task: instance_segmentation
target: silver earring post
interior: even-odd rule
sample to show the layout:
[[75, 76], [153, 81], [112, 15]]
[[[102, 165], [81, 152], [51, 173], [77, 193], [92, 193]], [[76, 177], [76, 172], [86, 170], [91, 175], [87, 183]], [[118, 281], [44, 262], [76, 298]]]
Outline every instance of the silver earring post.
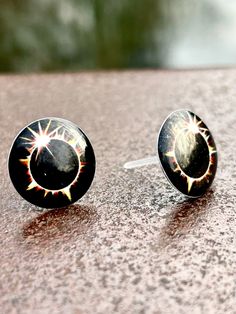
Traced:
[[132, 169], [140, 167], [150, 165], [159, 163], [158, 162], [158, 157], [156, 156], [150, 156], [152, 157], [148, 157], [141, 159], [127, 162], [122, 166], [126, 169]]

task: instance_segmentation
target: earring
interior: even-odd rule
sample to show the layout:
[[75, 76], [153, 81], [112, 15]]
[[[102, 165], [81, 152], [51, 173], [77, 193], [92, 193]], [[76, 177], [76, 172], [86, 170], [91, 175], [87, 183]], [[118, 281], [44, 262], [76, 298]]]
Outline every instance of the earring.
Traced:
[[[162, 125], [157, 140], [157, 154], [164, 173], [171, 184], [179, 191], [189, 197], [198, 197], [204, 194], [213, 182], [217, 168], [217, 149], [212, 135], [205, 123], [195, 114], [193, 112], [186, 110], [178, 110], [171, 113], [166, 119]], [[158, 163], [156, 156], [129, 162], [124, 165], [124, 168], [129, 169], [139, 167], [145, 165]]]
[[37, 206], [47, 208], [57, 208], [66, 206], [75, 202], [83, 196], [89, 188], [93, 180], [95, 172], [95, 155], [91, 144], [89, 140], [82, 130], [72, 122], [58, 118], [44, 118], [33, 122], [21, 130], [15, 139], [12, 145], [9, 156], [8, 165], [10, 177], [15, 188], [22, 197], [31, 203]]

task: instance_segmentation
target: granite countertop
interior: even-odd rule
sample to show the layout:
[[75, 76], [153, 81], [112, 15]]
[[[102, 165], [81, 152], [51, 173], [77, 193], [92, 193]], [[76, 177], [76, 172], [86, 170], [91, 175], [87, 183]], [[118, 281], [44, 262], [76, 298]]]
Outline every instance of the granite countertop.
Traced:
[[[1, 191], [0, 214], [0, 241], [1, 245], [0, 272], [0, 313], [73, 313], [77, 314], [112, 313], [155, 313], [159, 314], [198, 313], [236, 313], [236, 226], [235, 222], [236, 182], [236, 88], [236, 70], [205, 70], [199, 71], [146, 71], [15, 76], [0, 76], [0, 139], [1, 143], [0, 158], [0, 179]], [[45, 116], [63, 117], [76, 123], [84, 130], [92, 142], [97, 157], [97, 171], [92, 187], [79, 202], [67, 208], [52, 210], [42, 210], [24, 201], [13, 188], [7, 173], [7, 159], [12, 140], [20, 129], [32, 121]], [[146, 166], [129, 171], [122, 167], [126, 161], [155, 155], [157, 133], [164, 119], [170, 112], [180, 108], [188, 108], [202, 117], [214, 135], [219, 154], [218, 172], [212, 187], [203, 197], [190, 201], [171, 188], [158, 165]]]

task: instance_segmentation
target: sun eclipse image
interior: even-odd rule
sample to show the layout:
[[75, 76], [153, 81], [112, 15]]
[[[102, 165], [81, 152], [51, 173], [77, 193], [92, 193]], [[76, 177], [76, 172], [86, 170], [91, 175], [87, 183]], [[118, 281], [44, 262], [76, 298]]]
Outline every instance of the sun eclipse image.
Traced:
[[73, 203], [82, 197], [91, 185], [95, 171], [95, 158], [92, 146], [87, 137], [80, 128], [73, 123], [64, 119], [54, 118], [45, 118], [33, 122], [22, 130], [17, 136], [12, 146], [9, 157], [9, 171], [12, 182], [16, 189], [25, 199], [33, 204], [41, 207], [50, 208], [63, 207]]
[[202, 120], [195, 114], [187, 110], [179, 110], [172, 113], [165, 121], [160, 131], [157, 144], [159, 158], [164, 171], [169, 180], [179, 191], [188, 196], [193, 197], [201, 196], [211, 184], [215, 176], [217, 165], [217, 149], [212, 134]]

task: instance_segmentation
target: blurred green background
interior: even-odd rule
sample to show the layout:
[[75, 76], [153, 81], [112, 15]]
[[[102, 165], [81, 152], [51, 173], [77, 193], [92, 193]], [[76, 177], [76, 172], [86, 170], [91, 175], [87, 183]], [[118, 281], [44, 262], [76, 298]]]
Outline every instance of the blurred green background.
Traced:
[[89, 69], [157, 68], [176, 68], [219, 67], [236, 65], [236, 0], [230, 0], [76, 0], [0, 0], [0, 72], [34, 72], [75, 71]]

